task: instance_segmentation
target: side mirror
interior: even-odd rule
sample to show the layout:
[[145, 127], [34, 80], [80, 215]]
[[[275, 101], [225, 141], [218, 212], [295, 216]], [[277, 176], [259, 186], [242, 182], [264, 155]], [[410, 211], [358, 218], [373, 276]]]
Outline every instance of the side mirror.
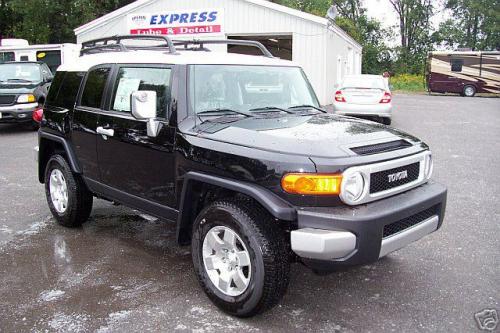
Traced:
[[146, 120], [151, 119], [156, 117], [157, 107], [157, 96], [155, 91], [136, 91], [132, 93], [131, 100], [131, 111], [133, 116], [137, 119], [142, 120]]
[[134, 91], [131, 96], [131, 110], [132, 114], [136, 119], [141, 120], [147, 120], [147, 135], [150, 137], [157, 137], [159, 132], [161, 128], [161, 123], [155, 119], [157, 110], [157, 95], [155, 91]]

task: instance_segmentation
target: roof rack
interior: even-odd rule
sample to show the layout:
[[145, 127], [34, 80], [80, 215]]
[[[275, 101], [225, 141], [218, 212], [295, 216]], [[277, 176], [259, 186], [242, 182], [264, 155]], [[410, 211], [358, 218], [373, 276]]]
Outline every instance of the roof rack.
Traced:
[[[82, 48], [80, 52], [80, 55], [109, 52], [124, 52], [132, 50], [168, 50], [169, 53], [176, 54], [176, 49], [172, 41], [169, 37], [160, 35], [118, 35], [114, 36], [96, 39], [82, 43]], [[165, 44], [146, 46], [127, 46], [122, 43], [123, 40], [151, 40], [164, 41]]]
[[[173, 40], [174, 46], [184, 46], [184, 50], [201, 51], [211, 51], [203, 46], [206, 44], [214, 44], [237, 45], [255, 47], [259, 49], [265, 57], [274, 58], [270, 51], [261, 43], [256, 41], [244, 40], [199, 40], [193, 39], [195, 40]], [[199, 47], [188, 47], [191, 45]]]

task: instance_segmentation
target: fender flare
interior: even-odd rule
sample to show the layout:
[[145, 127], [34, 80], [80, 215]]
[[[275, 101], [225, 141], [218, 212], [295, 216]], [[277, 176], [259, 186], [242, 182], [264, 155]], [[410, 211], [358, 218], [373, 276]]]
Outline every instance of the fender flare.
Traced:
[[64, 150], [69, 164], [71, 169], [74, 173], [81, 174], [82, 172], [81, 166], [79, 164], [77, 159], [73, 148], [68, 141], [68, 140], [63, 137], [53, 134], [41, 131], [40, 130], [38, 134], [39, 138], [39, 159], [38, 157], [39, 165], [38, 167], [39, 171], [39, 180], [42, 181], [45, 170], [45, 165], [43, 165], [39, 162], [44, 161], [41, 154], [44, 154], [44, 148], [43, 141], [45, 140], [55, 142], [61, 145]]
[[192, 197], [193, 193], [191, 192], [194, 182], [204, 183], [212, 185], [236, 192], [244, 194], [254, 199], [260, 204], [274, 217], [280, 220], [289, 221], [293, 221], [297, 219], [297, 211], [293, 206], [272, 192], [258, 185], [247, 182], [196, 172], [187, 172], [184, 177], [179, 208], [179, 213], [177, 223], [177, 241], [181, 244], [185, 244], [189, 241], [185, 238], [186, 232], [190, 234], [190, 230], [193, 217], [190, 213], [193, 206]]

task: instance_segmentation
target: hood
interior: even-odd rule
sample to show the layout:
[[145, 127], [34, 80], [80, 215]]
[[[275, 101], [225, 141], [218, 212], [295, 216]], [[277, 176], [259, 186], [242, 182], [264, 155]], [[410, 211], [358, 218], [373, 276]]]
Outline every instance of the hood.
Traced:
[[10, 94], [8, 95], [18, 94], [33, 93], [35, 89], [39, 86], [39, 83], [18, 83], [20, 82], [12, 83], [7, 83], [4, 82], [0, 83], [0, 94]]
[[248, 118], [228, 124], [213, 123], [197, 135], [212, 140], [234, 144], [257, 149], [281, 153], [326, 158], [347, 157], [355, 154], [348, 147], [357, 147], [382, 142], [404, 139], [413, 144], [421, 143], [418, 139], [408, 134], [390, 127], [365, 120], [329, 114], [308, 116], [292, 116], [272, 118]]

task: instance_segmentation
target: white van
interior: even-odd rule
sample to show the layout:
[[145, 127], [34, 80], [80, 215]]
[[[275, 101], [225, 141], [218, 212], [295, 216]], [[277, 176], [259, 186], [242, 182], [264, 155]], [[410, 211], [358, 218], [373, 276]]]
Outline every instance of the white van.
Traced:
[[12, 45], [13, 43], [4, 43], [8, 40], [2, 40], [2, 45], [9, 44], [6, 46], [0, 46], [0, 63], [12, 61], [31, 61], [29, 62], [37, 61], [46, 63], [54, 74], [58, 67], [62, 64], [79, 57], [79, 53], [82, 46], [68, 43], [64, 44], [27, 45], [27, 43], [14, 43], [15, 44], [22, 44], [20, 45]]

